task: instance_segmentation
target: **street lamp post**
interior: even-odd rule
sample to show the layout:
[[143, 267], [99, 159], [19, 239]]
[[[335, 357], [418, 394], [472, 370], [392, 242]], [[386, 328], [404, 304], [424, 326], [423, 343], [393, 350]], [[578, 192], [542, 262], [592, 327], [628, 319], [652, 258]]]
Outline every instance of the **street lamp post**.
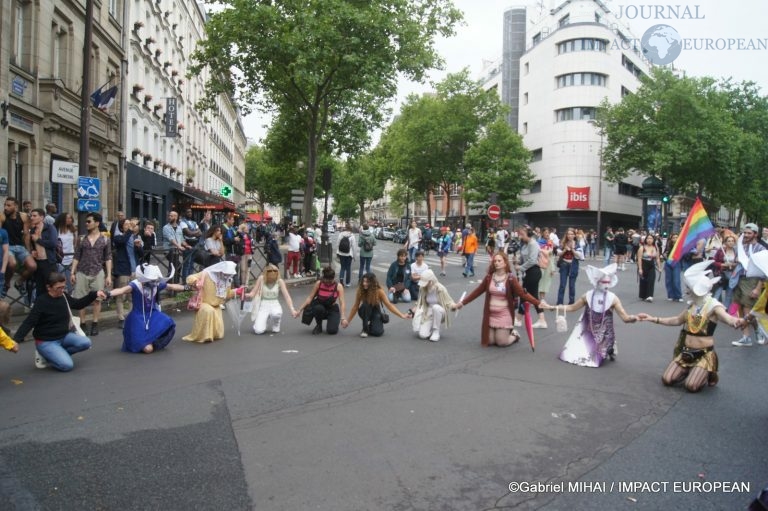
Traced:
[[599, 163], [599, 172], [598, 193], [597, 208], [596, 223], [597, 227], [596, 238], [596, 254], [599, 254], [602, 235], [601, 229], [602, 221], [601, 223], [602, 209], [602, 192], [603, 170], [603, 154], [604, 132], [602, 127], [594, 119], [587, 121], [598, 128], [600, 136]]

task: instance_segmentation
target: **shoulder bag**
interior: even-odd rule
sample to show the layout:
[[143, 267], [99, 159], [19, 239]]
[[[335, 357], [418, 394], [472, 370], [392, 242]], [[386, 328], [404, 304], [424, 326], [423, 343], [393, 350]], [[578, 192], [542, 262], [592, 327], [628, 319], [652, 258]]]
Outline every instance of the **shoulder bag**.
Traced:
[[70, 321], [71, 325], [70, 330], [74, 333], [78, 335], [83, 337], [87, 337], [85, 333], [81, 327], [81, 321], [79, 316], [74, 316], [68, 302], [66, 296], [62, 299], [64, 299], [68, 309], [70, 317]]

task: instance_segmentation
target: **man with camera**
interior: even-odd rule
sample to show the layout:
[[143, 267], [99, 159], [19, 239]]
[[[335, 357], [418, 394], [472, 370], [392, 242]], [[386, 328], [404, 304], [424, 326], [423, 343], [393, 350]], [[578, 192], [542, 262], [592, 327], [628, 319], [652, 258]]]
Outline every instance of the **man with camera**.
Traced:
[[202, 235], [202, 233], [198, 225], [192, 218], [192, 209], [187, 207], [184, 217], [179, 225], [181, 227], [184, 238], [188, 248], [182, 251], [183, 260], [182, 269], [182, 282], [186, 282], [186, 277], [193, 273], [193, 252], [198, 245]]

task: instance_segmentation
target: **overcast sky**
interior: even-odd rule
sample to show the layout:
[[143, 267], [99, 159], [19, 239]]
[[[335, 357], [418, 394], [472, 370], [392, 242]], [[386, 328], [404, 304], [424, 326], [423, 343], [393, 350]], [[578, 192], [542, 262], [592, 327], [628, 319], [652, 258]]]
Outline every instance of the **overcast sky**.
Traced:
[[[679, 5], [703, 19], [631, 19], [623, 18], [637, 38], [641, 38], [646, 29], [661, 23], [672, 26], [683, 38], [746, 39], [768, 41], [768, 26], [765, 20], [768, 13], [768, 1], [764, 0], [695, 0], [691, 2], [666, 0], [629, 1], [625, 0], [602, 0], [615, 13], [632, 14], [642, 6], [657, 5]], [[536, 2], [501, 0], [454, 0], [454, 4], [465, 13], [464, 25], [457, 28], [457, 34], [452, 39], [440, 39], [436, 46], [446, 62], [445, 70], [431, 72], [430, 79], [438, 82], [447, 75], [468, 67], [474, 76], [479, 76], [483, 66], [483, 60], [497, 60], [502, 54], [502, 28], [504, 11], [513, 6], [529, 5], [529, 17], [538, 10]], [[768, 94], [768, 50], [737, 50], [735, 43], [732, 50], [684, 50], [674, 63], [676, 67], [683, 69], [690, 76], [733, 77], [736, 81], [751, 80], [761, 86], [763, 95]], [[267, 130], [262, 126], [269, 123], [261, 113], [254, 113], [244, 119], [245, 135], [258, 143]], [[430, 83], [420, 84], [403, 81], [400, 85], [397, 103], [393, 106], [396, 114], [400, 103], [408, 94], [432, 91]], [[543, 4], [549, 9], [554, 1], [543, 0]]]

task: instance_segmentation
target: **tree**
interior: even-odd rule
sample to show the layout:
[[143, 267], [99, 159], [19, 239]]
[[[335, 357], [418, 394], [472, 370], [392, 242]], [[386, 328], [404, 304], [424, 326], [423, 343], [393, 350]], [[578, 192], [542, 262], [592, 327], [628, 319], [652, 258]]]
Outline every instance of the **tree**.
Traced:
[[429, 202], [430, 193], [442, 187], [446, 196], [450, 196], [450, 186], [455, 183], [463, 183], [465, 179], [464, 156], [467, 149], [473, 145], [482, 131], [502, 115], [503, 108], [497, 94], [492, 91], [485, 91], [474, 81], [469, 78], [469, 72], [465, 69], [458, 73], [448, 75], [445, 80], [437, 84], [435, 93], [409, 97], [398, 116], [382, 137], [381, 147], [386, 154], [396, 180], [417, 194], [424, 196], [428, 206], [428, 221], [432, 223], [431, 214], [432, 208]]
[[711, 78], [676, 77], [671, 71], [657, 67], [650, 78], [646, 78], [636, 93], [625, 96], [620, 103], [613, 105], [603, 102], [596, 122], [608, 138], [602, 154], [606, 180], [619, 182], [633, 172], [659, 177], [672, 188], [706, 195], [718, 201], [726, 198], [723, 185], [734, 176], [738, 149], [742, 135], [725, 106], [725, 98]]
[[358, 215], [361, 226], [365, 223], [365, 203], [382, 197], [387, 176], [383, 174], [383, 167], [376, 154], [369, 152], [358, 156], [349, 158], [344, 163], [333, 182], [334, 213], [345, 220]]
[[428, 69], [439, 66], [441, 61], [434, 48], [434, 37], [453, 35], [453, 27], [461, 18], [461, 13], [447, 0], [284, 0], [277, 2], [262, 0], [222, 0], [223, 10], [212, 13], [206, 26], [206, 37], [192, 55], [191, 73], [197, 75], [209, 68], [205, 94], [198, 107], [215, 112], [217, 95], [226, 93], [248, 113], [252, 104], [301, 120], [306, 135], [307, 157], [304, 217], [310, 218], [318, 160], [318, 148], [323, 140], [338, 151], [344, 151], [347, 143], [359, 148], [371, 129], [382, 122], [387, 101], [395, 96], [398, 74], [414, 80], [421, 80]]
[[482, 138], [467, 151], [464, 161], [469, 176], [465, 184], [464, 197], [468, 204], [475, 207], [486, 204], [490, 193], [497, 193], [497, 204], [501, 207], [503, 215], [509, 214], [522, 207], [530, 205], [530, 202], [522, 200], [520, 196], [523, 190], [528, 189], [533, 185], [534, 176], [529, 167], [531, 153], [523, 144], [522, 139], [509, 125], [504, 119], [500, 118], [490, 125]]

